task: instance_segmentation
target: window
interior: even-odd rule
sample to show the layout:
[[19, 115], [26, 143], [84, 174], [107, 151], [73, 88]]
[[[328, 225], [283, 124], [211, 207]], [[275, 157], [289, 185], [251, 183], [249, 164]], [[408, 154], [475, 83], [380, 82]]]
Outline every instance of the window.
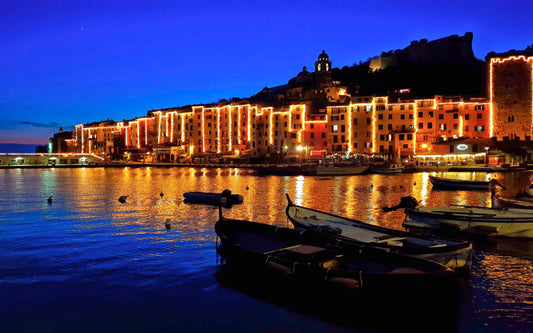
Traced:
[[442, 131], [446, 130], [446, 124], [440, 124], [439, 127], [440, 130]]
[[372, 111], [372, 106], [368, 105], [370, 106], [366, 106], [366, 110], [367, 112]]
[[419, 129], [423, 129], [423, 123], [418, 123], [418, 127]]
[[478, 113], [477, 115], [477, 119], [482, 119], [482, 113]]
[[430, 122], [428, 122], [427, 127], [428, 129], [432, 129], [432, 123]]
[[367, 118], [367, 123], [368, 125], [371, 124], [371, 118]]
[[338, 125], [333, 125], [332, 132], [337, 132], [338, 130]]
[[405, 105], [401, 105], [400, 108], [400, 110], [405, 110]]
[[443, 114], [439, 114], [439, 119], [444, 119], [444, 115]]
[[392, 114], [389, 114], [388, 117], [389, 120], [392, 120]]
[[405, 119], [405, 115], [403, 114], [401, 114], [400, 117], [400, 119], [404, 120]]
[[378, 117], [379, 120], [383, 120], [383, 114], [379, 114]]
[[378, 126], [378, 130], [383, 130], [383, 125], [381, 124], [379, 125]]
[[337, 135], [334, 135], [333, 138], [333, 142], [336, 143], [338, 142], [338, 138]]
[[476, 126], [475, 129], [476, 132], [480, 132], [484, 131], [484, 126]]
[[454, 113], [453, 115], [453, 119], [458, 119], [458, 113]]
[[409, 114], [409, 119], [413, 119], [413, 114]]
[[509, 115], [508, 118], [508, 122], [514, 122], [514, 115]]
[[469, 120], [469, 114], [465, 114], [465, 120]]
[[402, 141], [405, 139], [405, 135], [404, 134], [400, 134], [399, 136], [399, 140]]
[[428, 113], [428, 117], [432, 118], [434, 115], [433, 111], [429, 111]]
[[423, 112], [419, 111], [421, 112], [418, 112], [418, 118], [422, 118], [423, 116]]

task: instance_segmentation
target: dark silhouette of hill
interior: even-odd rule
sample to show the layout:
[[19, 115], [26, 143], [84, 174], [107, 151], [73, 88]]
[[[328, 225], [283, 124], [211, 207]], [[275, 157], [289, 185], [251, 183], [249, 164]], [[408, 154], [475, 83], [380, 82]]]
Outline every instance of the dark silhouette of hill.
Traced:
[[478, 60], [471, 63], [446, 62], [431, 64], [417, 64], [408, 63], [391, 66], [381, 70], [370, 71], [368, 62], [354, 66], [333, 69], [333, 79], [348, 87], [348, 93], [352, 95], [393, 95], [400, 89], [411, 89], [411, 97], [432, 97], [436, 95], [486, 96], [486, 66], [484, 61]]
[[353, 95], [389, 95], [394, 96], [394, 92], [400, 89], [410, 89], [412, 97], [432, 97], [436, 95], [443, 95], [484, 96], [486, 92], [486, 65], [484, 61], [476, 58], [472, 50], [473, 33], [465, 33], [464, 36], [453, 35], [429, 42], [425, 39], [414, 41], [406, 48], [388, 52], [384, 52], [379, 56], [362, 63], [340, 69], [333, 68], [333, 79], [348, 87], [349, 93]]

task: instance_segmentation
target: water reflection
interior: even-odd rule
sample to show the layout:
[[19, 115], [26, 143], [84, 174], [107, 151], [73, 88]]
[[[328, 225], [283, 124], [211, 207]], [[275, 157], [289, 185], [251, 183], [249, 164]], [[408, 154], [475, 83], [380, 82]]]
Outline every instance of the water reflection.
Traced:
[[[490, 206], [490, 193], [481, 191], [434, 191], [429, 180], [429, 175], [481, 180], [495, 178], [506, 187], [501, 193], [509, 196], [530, 185], [533, 179], [533, 173], [422, 173], [391, 175], [363, 175], [332, 177], [301, 176], [297, 177], [255, 176], [252, 171], [244, 169], [192, 168], [140, 168], [95, 168], [26, 170], [21, 168], [0, 171], [0, 234], [4, 248], [26, 255], [38, 256], [39, 252], [46, 248], [54, 262], [42, 261], [47, 265], [63, 269], [53, 278], [62, 279], [65, 271], [81, 274], [77, 270], [81, 262], [100, 268], [110, 279], [119, 277], [123, 284], [135, 283], [118, 271], [126, 267], [139, 267], [153, 278], [168, 271], [172, 272], [169, 281], [175, 281], [175, 274], [194, 276], [194, 270], [213, 266], [215, 261], [214, 245], [216, 238], [212, 227], [218, 218], [218, 211], [215, 207], [183, 203], [183, 193], [190, 191], [221, 192], [226, 189], [244, 196], [244, 203], [222, 211], [227, 217], [292, 227], [285, 216], [286, 192], [297, 204], [387, 227], [401, 229], [404, 215], [401, 210], [385, 213], [380, 208], [397, 204], [402, 196], [413, 196], [424, 205], [437, 206], [459, 205]], [[480, 244], [476, 255], [478, 259], [473, 274], [474, 292], [488, 293], [494, 301], [487, 305], [481, 300], [470, 300], [475, 308], [486, 312], [504, 308], [508, 316], [525, 316], [528, 323], [532, 320], [523, 311], [531, 311], [533, 276], [533, 241], [511, 241]], [[44, 267], [42, 279], [49, 278], [51, 267]], [[129, 195], [124, 205], [116, 200], [123, 195]], [[166, 219], [171, 219], [172, 228], [166, 231], [165, 224]], [[55, 199], [52, 205], [45, 203], [49, 195]], [[17, 274], [6, 270], [5, 279]], [[10, 266], [17, 267], [17, 262], [8, 261]], [[489, 317], [496, 318], [497, 314], [490, 312]]]

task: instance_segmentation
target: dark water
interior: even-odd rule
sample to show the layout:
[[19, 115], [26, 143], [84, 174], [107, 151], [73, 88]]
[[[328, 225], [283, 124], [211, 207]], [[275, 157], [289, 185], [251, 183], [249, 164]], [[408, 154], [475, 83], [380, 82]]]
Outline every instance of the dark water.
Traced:
[[[296, 203], [401, 230], [403, 212], [381, 213], [381, 207], [395, 205], [403, 195], [411, 195], [428, 205], [447, 205], [454, 204], [489, 205], [489, 192], [456, 192], [432, 190], [427, 173], [392, 175], [367, 175], [344, 177], [258, 177], [244, 169], [142, 168], [0, 170], [0, 332], [325, 332], [375, 331], [520, 332], [533, 332], [533, 242], [513, 240], [485, 244], [476, 251], [473, 268], [461, 296], [452, 300], [384, 297], [350, 300], [340, 307], [334, 299], [316, 299], [312, 290], [297, 293], [265, 280], [262, 276], [228, 274], [217, 263], [214, 228], [219, 212], [213, 207], [182, 203], [182, 193], [195, 190], [218, 192], [229, 189], [244, 196], [244, 204], [223, 211], [225, 216], [285, 226], [289, 226], [284, 211], [286, 204], [284, 194], [288, 193]], [[448, 173], [466, 179], [497, 177], [510, 195], [531, 183], [533, 172], [502, 174], [468, 173]], [[116, 200], [122, 195], [129, 195], [124, 205]], [[165, 229], [165, 219], [172, 219], [172, 229]], [[45, 199], [53, 196], [53, 202], [50, 206]]]

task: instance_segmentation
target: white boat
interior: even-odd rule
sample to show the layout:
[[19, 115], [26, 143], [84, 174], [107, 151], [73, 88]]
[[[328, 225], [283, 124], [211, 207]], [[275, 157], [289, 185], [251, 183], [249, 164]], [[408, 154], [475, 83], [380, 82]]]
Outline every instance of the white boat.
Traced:
[[406, 229], [411, 231], [420, 230], [425, 230], [433, 232], [441, 232], [457, 234], [461, 233], [474, 235], [514, 237], [527, 238], [533, 238], [533, 210], [528, 209], [514, 208], [503, 209], [495, 208], [465, 206], [433, 207], [425, 206], [427, 207], [405, 208], [406, 219], [403, 224]]
[[295, 227], [317, 234], [333, 243], [340, 245], [346, 244], [367, 247], [382, 248], [389, 252], [395, 252], [410, 255], [429, 260], [436, 261], [453, 269], [465, 271], [470, 270], [473, 252], [472, 244], [469, 242], [452, 240], [426, 236], [378, 226], [312, 209], [293, 204], [287, 194], [288, 204], [286, 210], [286, 215]]
[[488, 181], [469, 180], [465, 180], [448, 178], [432, 176], [429, 176], [429, 179], [432, 184], [434, 188], [444, 189], [459, 190], [490, 190], [497, 186], [504, 188], [496, 179], [492, 179]]
[[336, 165], [329, 166], [325, 166], [319, 165], [315, 170], [315, 175], [320, 176], [324, 176], [347, 175], [356, 175], [361, 174], [367, 170], [368, 170], [369, 166], [334, 166]]
[[402, 173], [404, 170], [404, 166], [400, 163], [396, 163], [392, 164], [386, 164], [378, 166], [372, 167], [371, 170], [372, 173], [383, 174], [391, 174]]

